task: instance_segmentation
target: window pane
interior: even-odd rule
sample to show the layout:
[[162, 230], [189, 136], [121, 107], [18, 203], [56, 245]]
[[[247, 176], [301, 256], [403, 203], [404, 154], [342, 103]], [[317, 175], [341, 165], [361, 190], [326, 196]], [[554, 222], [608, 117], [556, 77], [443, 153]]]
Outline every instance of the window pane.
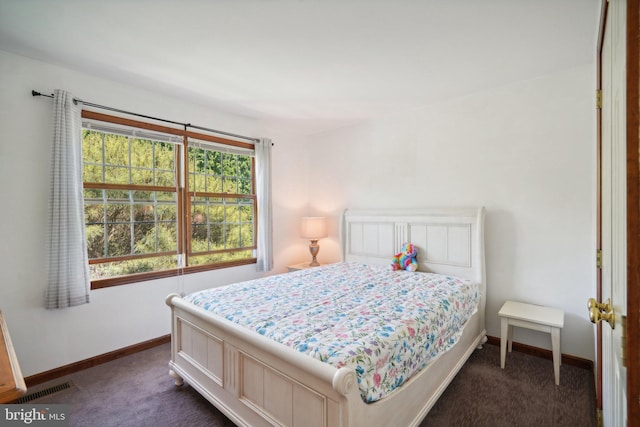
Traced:
[[129, 166], [129, 137], [106, 133], [104, 135], [104, 163], [110, 165]]
[[132, 254], [131, 241], [131, 228], [129, 224], [119, 224], [107, 223], [108, 241], [107, 256], [124, 256]]
[[102, 165], [88, 164], [83, 165], [83, 181], [86, 182], [98, 183], [103, 182], [102, 173], [103, 172]]
[[201, 174], [197, 174], [193, 175], [190, 175], [189, 188], [190, 191], [201, 192], [205, 192], [205, 175]]
[[143, 253], [146, 254], [157, 252], [156, 242], [157, 244], [156, 233], [156, 228], [153, 222], [149, 223], [136, 223], [134, 226], [134, 238], [135, 244], [134, 253], [139, 254]]
[[169, 222], [176, 223], [177, 219], [177, 206], [174, 204], [158, 204], [156, 207], [158, 221], [163, 222]]
[[[139, 202], [153, 202], [153, 196], [155, 193], [151, 191], [132, 191], [132, 197], [134, 201]], [[172, 194], [174, 193], [170, 193], [168, 194]]]
[[223, 234], [224, 227], [223, 223], [212, 223], [210, 229], [210, 250], [220, 250], [225, 249], [224, 235]]
[[[225, 207], [226, 221], [227, 223], [232, 222], [238, 222], [239, 220], [239, 215], [238, 206], [230, 205], [226, 205]], [[231, 203], [236, 202], [236, 200], [232, 200], [234, 201], [230, 201]]]
[[164, 222], [159, 224], [156, 228], [157, 234], [157, 238], [158, 252], [168, 252], [172, 251], [177, 253], [178, 249], [177, 242], [177, 222]]
[[148, 169], [131, 169], [131, 182], [140, 185], [153, 185], [153, 171]]
[[223, 183], [223, 192], [231, 193], [232, 194], [237, 194], [237, 180], [238, 179], [234, 178], [225, 177]]
[[136, 223], [141, 222], [149, 222], [153, 223], [155, 218], [155, 209], [153, 204], [149, 203], [149, 204], [133, 204], [134, 220]]
[[88, 162], [102, 164], [103, 160], [102, 156], [103, 152], [102, 133], [84, 129], [83, 132], [83, 142], [82, 146], [83, 156], [83, 161]]
[[236, 160], [238, 156], [234, 154], [224, 153], [223, 156], [223, 175], [227, 177], [232, 177], [237, 176], [238, 172], [237, 171], [237, 164]]
[[114, 184], [130, 184], [130, 179], [129, 175], [130, 169], [125, 167], [111, 166], [105, 166], [104, 170], [105, 176], [104, 182]]
[[251, 181], [248, 179], [239, 179], [238, 182], [238, 193], [241, 194], [251, 194]]
[[128, 201], [129, 199], [130, 191], [128, 190], [106, 190], [106, 195], [107, 199], [115, 201], [118, 200], [124, 201]]
[[253, 220], [253, 206], [243, 205], [239, 207], [240, 219], [240, 221], [245, 222], [252, 222]]
[[104, 221], [104, 205], [96, 203], [97, 204], [91, 203], [85, 203], [84, 207], [85, 213], [85, 222], [88, 224], [102, 224]]
[[155, 162], [155, 168], [159, 170], [166, 170], [173, 171], [175, 168], [175, 153], [174, 155], [175, 146], [172, 144], [161, 142], [155, 142], [154, 158]]
[[156, 192], [156, 197], [158, 201], [164, 201], [162, 202], [168, 201], [173, 202], [177, 202], [177, 196], [175, 192]]
[[101, 224], [95, 224], [91, 225], [86, 225], [86, 232], [88, 255], [88, 259], [94, 259], [101, 258], [105, 256], [104, 233], [104, 226]]
[[189, 168], [192, 173], [203, 173], [205, 170], [205, 151], [201, 149], [189, 147], [188, 151], [189, 161]]
[[206, 225], [197, 225], [192, 227], [191, 247], [193, 252], [206, 252], [210, 250], [208, 243], [207, 233], [207, 229]]
[[209, 206], [208, 213], [209, 211], [209, 217], [211, 222], [216, 222], [220, 223], [224, 222], [224, 206], [222, 205], [211, 203]]
[[215, 193], [219, 193], [223, 192], [223, 180], [221, 177], [217, 176], [207, 176], [206, 179], [206, 192]]
[[240, 247], [254, 247], [253, 234], [253, 224], [242, 224], [240, 227]]
[[237, 248], [241, 247], [239, 244], [240, 237], [239, 235], [240, 227], [236, 224], [226, 224], [224, 229], [224, 233], [225, 243], [226, 248]]
[[251, 177], [251, 160], [249, 156], [238, 156], [238, 176], [243, 179], [250, 181]]
[[206, 157], [205, 155], [206, 162], [206, 166], [204, 172], [211, 175], [221, 175], [221, 153], [214, 151], [206, 150]]
[[171, 187], [175, 186], [175, 173], [171, 171], [157, 171], [156, 174], [156, 179], [154, 185], [159, 186]]
[[154, 145], [152, 141], [141, 139], [131, 139], [131, 167], [138, 168], [153, 169], [153, 151]]
[[129, 204], [109, 203], [106, 206], [106, 222], [115, 223], [120, 222], [129, 223], [131, 219], [131, 214]]

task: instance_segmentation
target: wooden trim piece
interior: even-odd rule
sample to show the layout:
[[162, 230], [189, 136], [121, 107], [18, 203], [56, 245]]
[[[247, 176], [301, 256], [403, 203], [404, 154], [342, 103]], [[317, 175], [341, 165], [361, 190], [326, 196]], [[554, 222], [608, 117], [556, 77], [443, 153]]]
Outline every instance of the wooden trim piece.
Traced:
[[157, 252], [145, 254], [137, 254], [131, 255], [117, 256], [105, 258], [98, 258], [90, 259], [89, 262], [90, 265], [124, 261], [140, 259], [155, 258], [166, 256], [173, 256], [177, 255], [176, 250], [173, 251]]
[[27, 387], [30, 387], [86, 369], [146, 350], [170, 342], [172, 337], [168, 334], [160, 337], [129, 346], [87, 359], [73, 363], [57, 368], [27, 377], [25, 380]]
[[21, 371], [2, 312], [0, 310], [0, 403], [5, 403], [13, 401], [26, 392], [26, 386]]
[[[520, 343], [513, 342], [512, 349], [519, 352], [547, 359], [552, 360], [552, 351], [545, 349]], [[593, 371], [594, 367], [593, 361], [575, 356], [565, 354], [561, 354], [561, 363]], [[487, 343], [493, 345], [500, 346], [500, 337], [487, 336], [488, 340]]]
[[116, 286], [134, 283], [155, 279], [178, 276], [178, 268], [173, 269], [151, 272], [140, 273], [95, 280], [91, 281], [91, 290], [101, 289]]
[[640, 0], [628, 0], [627, 5], [626, 87], [627, 161], [627, 316], [626, 326], [627, 330], [623, 332], [626, 337], [627, 383], [627, 418], [629, 427], [640, 426], [640, 245], [640, 82]]
[[246, 149], [253, 150], [255, 149], [254, 144], [237, 141], [215, 136], [191, 131], [187, 131], [186, 136], [196, 139], [201, 140], [233, 146]]
[[234, 248], [224, 249], [213, 250], [207, 251], [202, 251], [198, 252], [188, 251], [189, 255], [194, 256], [211, 255], [227, 253], [242, 252], [242, 251], [255, 250], [256, 248], [255, 246], [251, 246], [249, 247]]
[[185, 267], [182, 271], [186, 274], [201, 272], [231, 267], [253, 264], [257, 263], [257, 258], [251, 258], [249, 259], [244, 259], [229, 261], [223, 263], [209, 264], [189, 266]]
[[81, 113], [82, 118], [90, 119], [105, 122], [155, 131], [178, 136], [183, 136], [186, 132], [182, 129], [176, 128], [140, 121], [111, 115], [83, 109]]
[[175, 193], [176, 191], [176, 187], [157, 186], [149, 185], [125, 184], [97, 183], [93, 182], [83, 182], [83, 188], [111, 190], [140, 191], [170, 192]]
[[199, 197], [220, 198], [224, 198], [247, 199], [251, 199], [255, 201], [258, 197], [254, 194], [227, 193], [213, 193], [196, 191], [192, 191], [187, 194], [191, 197]]
[[179, 136], [185, 136], [193, 138], [251, 150], [254, 150], [254, 144], [242, 142], [202, 133], [190, 131], [180, 128], [174, 128], [167, 126], [130, 119], [125, 118], [83, 109], [81, 113], [82, 118], [90, 119], [100, 121], [159, 132]]

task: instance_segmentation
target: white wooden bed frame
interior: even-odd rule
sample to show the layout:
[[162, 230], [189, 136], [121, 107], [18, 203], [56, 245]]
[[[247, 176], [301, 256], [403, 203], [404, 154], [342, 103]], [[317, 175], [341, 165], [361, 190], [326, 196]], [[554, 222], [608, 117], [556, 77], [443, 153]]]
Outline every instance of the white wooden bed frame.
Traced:
[[486, 289], [484, 251], [484, 208], [459, 209], [374, 210], [346, 210], [340, 220], [343, 260], [386, 265], [403, 242], [411, 242], [419, 248], [419, 270], [464, 277], [480, 283], [481, 295], [478, 310], [468, 322], [458, 343], [388, 396], [374, 403], [366, 404], [362, 400], [354, 371], [344, 367], [339, 369], [296, 351], [225, 319], [185, 302], [178, 294], [170, 294], [165, 300], [172, 310], [172, 342], [170, 374], [180, 386], [185, 380], [238, 426], [261, 426], [276, 425], [314, 427], [415, 426], [419, 424], [475, 349], [486, 341], [485, 322]]

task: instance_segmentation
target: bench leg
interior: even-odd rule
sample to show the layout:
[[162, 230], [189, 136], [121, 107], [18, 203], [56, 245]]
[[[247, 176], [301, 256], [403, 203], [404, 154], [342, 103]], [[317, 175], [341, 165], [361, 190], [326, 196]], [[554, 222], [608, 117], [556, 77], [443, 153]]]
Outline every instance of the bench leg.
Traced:
[[500, 351], [500, 365], [503, 370], [505, 366], [506, 355], [508, 336], [508, 331], [509, 327], [508, 320], [505, 316], [501, 320], [501, 328]]
[[555, 384], [559, 386], [560, 368], [560, 329], [553, 327], [551, 329], [552, 351], [553, 361], [555, 380]]

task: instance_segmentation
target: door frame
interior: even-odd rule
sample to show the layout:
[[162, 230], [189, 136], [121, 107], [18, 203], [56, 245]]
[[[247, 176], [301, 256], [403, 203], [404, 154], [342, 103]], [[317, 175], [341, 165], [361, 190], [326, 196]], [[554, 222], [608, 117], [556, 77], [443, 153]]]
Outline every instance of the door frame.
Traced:
[[[626, 107], [627, 195], [627, 317], [625, 334], [627, 374], [627, 413], [628, 427], [640, 427], [640, 156], [639, 152], [640, 148], [640, 0], [627, 0], [626, 69], [626, 79], [627, 103]], [[596, 227], [596, 248], [600, 251], [602, 247], [601, 194], [602, 115], [601, 109], [597, 109], [597, 126]], [[596, 85], [598, 90], [602, 90], [602, 70], [601, 57], [608, 4], [608, 0], [602, 0], [597, 49]], [[597, 327], [596, 364], [596, 403], [598, 409], [602, 410], [602, 326], [600, 322]], [[596, 268], [596, 298], [601, 302], [602, 290], [602, 269]]]
[[640, 0], [627, 0], [627, 57], [626, 61], [627, 73], [627, 109], [626, 113], [627, 129], [627, 286], [626, 358], [627, 362], [627, 411], [628, 427], [640, 426], [640, 273], [640, 116]]

